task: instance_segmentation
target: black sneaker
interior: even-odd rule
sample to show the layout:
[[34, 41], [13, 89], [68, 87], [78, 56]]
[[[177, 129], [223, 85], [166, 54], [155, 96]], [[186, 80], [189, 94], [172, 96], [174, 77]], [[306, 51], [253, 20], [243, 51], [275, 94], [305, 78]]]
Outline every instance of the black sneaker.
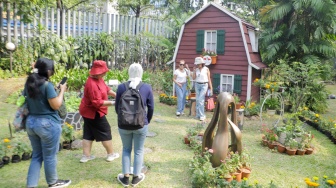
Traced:
[[59, 188], [66, 187], [70, 185], [71, 184], [71, 180], [57, 180], [56, 183], [52, 184], [51, 184], [47, 187]]
[[136, 186], [145, 179], [145, 174], [143, 173], [142, 172], [139, 176], [133, 177], [132, 182], [132, 186], [135, 187]]
[[127, 177], [122, 174], [118, 174], [118, 177], [117, 178], [120, 183], [125, 187], [128, 187], [129, 185], [129, 177]]

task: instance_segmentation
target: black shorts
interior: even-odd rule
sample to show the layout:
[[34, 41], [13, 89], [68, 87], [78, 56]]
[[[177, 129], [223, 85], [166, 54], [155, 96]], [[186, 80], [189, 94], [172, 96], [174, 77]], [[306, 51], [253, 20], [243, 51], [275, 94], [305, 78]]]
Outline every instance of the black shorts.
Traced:
[[97, 111], [95, 118], [96, 119], [90, 119], [83, 117], [84, 121], [83, 138], [83, 139], [92, 141], [95, 140], [98, 142], [99, 141], [105, 141], [112, 140], [111, 129], [111, 128], [106, 118], [106, 116], [100, 117], [99, 118], [99, 114]]

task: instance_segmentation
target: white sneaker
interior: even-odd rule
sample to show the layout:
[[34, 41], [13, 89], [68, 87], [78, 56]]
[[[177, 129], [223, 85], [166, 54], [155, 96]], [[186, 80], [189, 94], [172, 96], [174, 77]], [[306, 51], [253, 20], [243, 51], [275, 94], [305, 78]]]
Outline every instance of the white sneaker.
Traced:
[[113, 154], [108, 154], [106, 160], [106, 161], [110, 162], [117, 158], [119, 158], [119, 154], [117, 153], [111, 153]]
[[186, 113], [182, 112], [181, 111], [181, 115], [184, 115]]
[[200, 121], [204, 121], [205, 119], [205, 117], [201, 117], [200, 120]]
[[81, 163], [85, 163], [91, 160], [95, 159], [95, 156], [91, 155], [92, 156], [88, 157], [84, 155], [83, 155], [81, 159], [80, 160]]
[[176, 112], [176, 116], [180, 116], [181, 113], [180, 112]]

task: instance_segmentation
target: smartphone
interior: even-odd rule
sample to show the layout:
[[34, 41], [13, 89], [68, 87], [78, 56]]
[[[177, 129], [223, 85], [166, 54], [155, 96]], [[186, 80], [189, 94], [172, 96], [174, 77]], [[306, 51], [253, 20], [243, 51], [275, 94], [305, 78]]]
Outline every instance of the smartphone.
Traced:
[[59, 89], [61, 84], [62, 85], [67, 81], [67, 77], [63, 77], [63, 79], [61, 81], [59, 86], [58, 87]]

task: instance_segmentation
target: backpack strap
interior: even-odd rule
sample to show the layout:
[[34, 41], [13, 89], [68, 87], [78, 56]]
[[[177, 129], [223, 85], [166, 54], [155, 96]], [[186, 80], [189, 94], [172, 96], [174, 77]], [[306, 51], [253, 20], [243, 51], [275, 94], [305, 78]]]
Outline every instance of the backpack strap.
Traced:
[[[139, 91], [140, 87], [145, 83], [141, 82], [137, 85], [136, 90]], [[126, 90], [130, 89], [129, 86], [129, 82], [125, 82], [124, 84], [126, 88]]]

